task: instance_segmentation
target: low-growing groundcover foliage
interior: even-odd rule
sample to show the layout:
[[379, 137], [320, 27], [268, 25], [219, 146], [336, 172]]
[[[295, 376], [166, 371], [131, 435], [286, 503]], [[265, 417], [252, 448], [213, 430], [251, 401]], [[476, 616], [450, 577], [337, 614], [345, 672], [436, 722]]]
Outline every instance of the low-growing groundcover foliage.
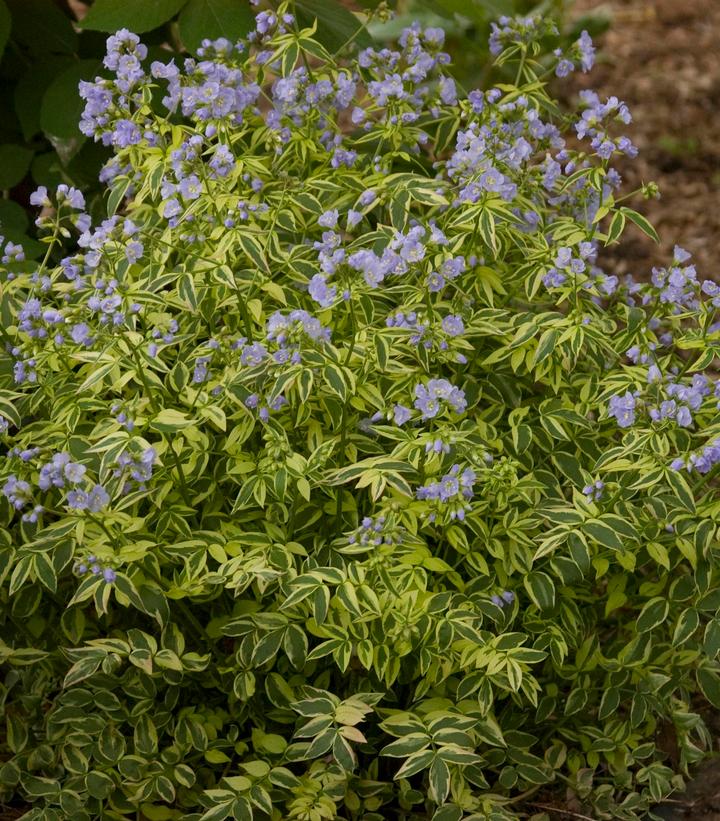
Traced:
[[144, 46], [126, 30], [109, 39], [106, 66], [115, 77], [82, 84], [83, 131], [115, 150], [106, 170], [108, 218], [93, 224], [74, 188], [34, 194], [48, 251], [39, 266], [6, 247], [2, 280], [2, 603], [2, 799], [32, 802], [27, 819], [88, 819], [511, 819], [535, 814], [531, 801], [569, 790], [595, 818], [635, 819], [683, 783], [681, 773], [712, 746], [700, 713], [707, 701], [720, 707], [716, 474], [720, 456], [719, 393], [711, 369], [718, 351], [718, 286], [699, 282], [684, 250], [648, 281], [620, 280], [597, 265], [602, 246], [618, 241], [627, 222], [653, 229], [619, 197], [615, 157], [635, 151], [622, 129], [631, 116], [623, 103], [584, 92], [578, 111], [563, 112], [546, 92], [548, 78], [592, 65], [593, 47], [585, 35], [567, 52], [553, 53], [552, 26], [542, 19], [500, 20], [490, 44], [498, 62], [516, 64], [517, 83], [464, 94], [448, 76], [441, 30], [409, 28], [395, 50], [366, 48], [355, 58], [333, 57], [283, 8], [259, 14], [255, 33], [245, 43], [207, 42], [196, 59], [141, 68]]

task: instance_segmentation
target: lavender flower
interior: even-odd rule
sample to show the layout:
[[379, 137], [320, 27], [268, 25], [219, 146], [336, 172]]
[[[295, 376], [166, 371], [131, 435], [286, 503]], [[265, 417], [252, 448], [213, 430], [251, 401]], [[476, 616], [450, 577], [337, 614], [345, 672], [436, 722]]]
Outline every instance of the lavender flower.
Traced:
[[619, 427], [624, 428], [632, 426], [635, 422], [636, 399], [634, 395], [628, 391], [623, 396], [615, 395], [610, 398], [609, 405], [608, 415], [615, 418]]

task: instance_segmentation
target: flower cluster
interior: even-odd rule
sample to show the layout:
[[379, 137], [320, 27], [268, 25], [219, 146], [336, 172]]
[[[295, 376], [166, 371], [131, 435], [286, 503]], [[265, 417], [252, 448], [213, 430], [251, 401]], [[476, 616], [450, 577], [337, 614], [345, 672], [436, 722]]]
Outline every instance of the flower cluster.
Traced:
[[398, 529], [391, 524], [385, 514], [374, 517], [367, 516], [363, 518], [359, 527], [353, 532], [348, 535], [348, 544], [360, 547], [378, 547], [383, 545], [390, 546], [402, 543], [402, 536]]
[[606, 484], [601, 480], [595, 480], [597, 481], [583, 487], [582, 492], [589, 500], [598, 501], [602, 498]]
[[117, 459], [117, 467], [113, 472], [114, 477], [122, 480], [122, 492], [126, 494], [135, 489], [142, 491], [147, 490], [147, 482], [152, 478], [154, 465], [157, 457], [156, 450], [151, 446], [142, 451], [139, 457], [135, 458], [127, 452], [121, 453]]
[[679, 457], [672, 461], [671, 468], [677, 471], [685, 469], [689, 472], [694, 470], [703, 475], [709, 473], [720, 461], [720, 439], [714, 439], [697, 453], [692, 453], [686, 458]]
[[[553, 266], [543, 275], [543, 284], [548, 288], [555, 288], [564, 285], [569, 277], [573, 280], [580, 275], [586, 273], [588, 266], [588, 262], [593, 260], [596, 254], [596, 248], [592, 242], [583, 241], [578, 246], [575, 254], [573, 253], [574, 249], [570, 247], [559, 247], [553, 261]], [[606, 294], [612, 293], [611, 283], [606, 282], [604, 289]], [[616, 277], [613, 284], [617, 283]]]
[[446, 379], [431, 379], [426, 384], [420, 383], [415, 387], [415, 399], [414, 406], [421, 414], [423, 420], [433, 419], [446, 409], [458, 414], [465, 412], [467, 404], [463, 390], [453, 385]]
[[259, 342], [250, 343], [245, 337], [234, 343], [234, 347], [240, 350], [240, 363], [245, 366], [255, 367], [262, 364], [267, 360], [277, 365], [289, 364], [299, 364], [302, 360], [302, 349], [308, 342], [318, 344], [330, 342], [330, 329], [322, 325], [318, 319], [305, 310], [297, 309], [285, 314], [279, 311], [275, 312], [268, 320], [266, 328], [266, 344]]
[[586, 107], [575, 127], [577, 135], [580, 139], [589, 137], [591, 141], [591, 146], [603, 160], [608, 160], [618, 151], [630, 157], [637, 156], [637, 149], [628, 137], [622, 136], [614, 139], [605, 128], [606, 121], [617, 121], [627, 125], [633, 120], [626, 104], [615, 97], [611, 97], [603, 103], [595, 92], [590, 90], [580, 91], [580, 97]]
[[[398, 311], [386, 317], [386, 327], [409, 332], [407, 339], [410, 345], [424, 348], [426, 351], [449, 352], [455, 341], [465, 333], [465, 327], [462, 317], [455, 314], [448, 314], [439, 321], [426, 318], [414, 311]], [[454, 352], [453, 361], [464, 364], [468, 361], [464, 353]]]
[[615, 418], [619, 427], [624, 428], [630, 427], [635, 423], [637, 402], [637, 395], [628, 391], [623, 395], [615, 395], [610, 398], [608, 409], [608, 416]]
[[502, 16], [496, 21], [491, 23], [491, 32], [489, 40], [489, 49], [491, 54], [498, 56], [507, 47], [526, 47], [548, 35], [557, 33], [557, 26], [552, 20], [546, 17], [538, 16], [514, 17]]
[[455, 464], [442, 478], [436, 481], [432, 481], [417, 489], [416, 496], [418, 500], [431, 502], [431, 512], [427, 514], [429, 521], [435, 521], [438, 512], [445, 513], [452, 520], [464, 520], [466, 513], [470, 508], [469, 502], [473, 496], [473, 489], [476, 479], [476, 473], [469, 467], [462, 469], [459, 464]]
[[[674, 249], [672, 264], [669, 269], [663, 268], [653, 268], [651, 282], [656, 290], [656, 297], [662, 305], [666, 305], [675, 313], [679, 313], [685, 310], [698, 308], [699, 302], [699, 294], [701, 286], [697, 279], [695, 266], [691, 264], [685, 265], [690, 259], [690, 253], [676, 245]], [[704, 282], [702, 287], [705, 293], [713, 290], [711, 283], [708, 289]], [[646, 303], [650, 301], [655, 294], [646, 294], [645, 299]]]
[[86, 576], [88, 573], [92, 576], [101, 576], [106, 583], [113, 583], [116, 579], [116, 571], [111, 565], [104, 563], [96, 556], [91, 554], [83, 558], [78, 559], [73, 568], [73, 572], [80, 577]]
[[492, 603], [501, 608], [502, 608], [506, 605], [512, 604], [515, 600], [515, 594], [511, 591], [506, 590], [499, 594], [492, 594], [491, 599]]
[[562, 49], [557, 49], [553, 52], [555, 56], [559, 58], [555, 71], [556, 76], [561, 77], [566, 77], [574, 70], [578, 62], [583, 72], [587, 72], [591, 70], [595, 61], [595, 49], [593, 45], [592, 40], [587, 31], [583, 30], [579, 38], [573, 45], [568, 54], [565, 54]]

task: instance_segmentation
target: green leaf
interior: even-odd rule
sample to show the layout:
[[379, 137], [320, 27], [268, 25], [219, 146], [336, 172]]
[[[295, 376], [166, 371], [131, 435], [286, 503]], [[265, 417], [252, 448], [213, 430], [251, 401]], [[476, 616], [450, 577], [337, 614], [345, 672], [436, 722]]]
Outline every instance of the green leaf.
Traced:
[[189, 51], [195, 52], [204, 38], [214, 39], [222, 37], [235, 41], [242, 38], [254, 28], [255, 18], [247, 0], [189, 0], [182, 10], [179, 17], [179, 29], [182, 42]]
[[542, 610], [548, 610], [553, 608], [555, 604], [555, 586], [550, 576], [543, 572], [533, 571], [527, 575], [524, 581], [524, 585], [529, 595], [538, 608]]
[[606, 523], [599, 520], [589, 520], [583, 524], [583, 531], [594, 540], [604, 546], [614, 550], [622, 551], [624, 547], [623, 543], [618, 534]]
[[12, 188], [22, 181], [28, 172], [33, 155], [33, 151], [26, 147], [20, 145], [8, 144], [0, 145], [0, 189], [8, 189]]
[[316, 39], [332, 51], [337, 51], [353, 38], [353, 42], [357, 47], [364, 48], [373, 44], [373, 40], [367, 32], [359, 19], [335, 0], [296, 0], [295, 6], [299, 23], [304, 27], [311, 27], [313, 22], [317, 20], [317, 30]]
[[10, 13], [6, 5], [3, 0], [0, 0], [0, 58], [2, 57], [11, 31], [12, 21]]
[[461, 808], [453, 804], [448, 804], [438, 808], [432, 817], [432, 821], [461, 821], [463, 816], [463, 812]]
[[615, 687], [605, 690], [602, 697], [598, 714], [598, 718], [602, 721], [613, 715], [616, 711], [620, 702], [620, 690]]
[[108, 797], [115, 787], [113, 780], [106, 773], [96, 770], [88, 773], [85, 780], [87, 791], [93, 798], [104, 799]]
[[199, 819], [199, 821], [225, 821], [232, 813], [233, 806], [236, 802], [234, 798], [231, 799], [218, 804], [206, 811]]
[[32, 64], [19, 79], [15, 86], [14, 93], [14, 109], [21, 127], [23, 136], [26, 141], [30, 139], [41, 130], [40, 115], [41, 104], [44, 93], [54, 79], [75, 63], [73, 59], [67, 56], [44, 55]]
[[693, 608], [688, 608], [681, 613], [678, 619], [673, 636], [672, 642], [674, 646], [680, 646], [690, 639], [699, 627], [700, 619], [698, 611]]
[[622, 211], [618, 211], [613, 215], [608, 232], [607, 237], [605, 241], [605, 245], [609, 245], [617, 241], [623, 232], [626, 222], [626, 218]]
[[137, 754], [152, 756], [157, 753], [158, 745], [158, 734], [154, 723], [147, 713], [140, 717], [135, 727], [133, 737], [135, 750]]
[[188, 0], [122, 0], [121, 0], [96, 0], [80, 24], [82, 28], [114, 33], [121, 28], [127, 28], [136, 33], [143, 33], [156, 28], [174, 17]]
[[707, 699], [715, 708], [720, 709], [720, 676], [717, 670], [712, 670], [708, 668], [700, 668], [696, 674], [699, 687]]
[[409, 756], [409, 757], [394, 776], [395, 780], [399, 778], [408, 778], [428, 767], [434, 759], [435, 753], [431, 750], [422, 750]]
[[658, 596], [649, 600], [642, 609], [636, 623], [636, 629], [638, 633], [641, 633], [649, 631], [661, 624], [666, 620], [669, 612], [669, 602], [666, 598]]
[[707, 623], [704, 635], [703, 646], [704, 651], [712, 661], [714, 660], [720, 652], [720, 620], [714, 619]]
[[171, 433], [194, 425], [194, 420], [188, 418], [183, 412], [173, 409], [165, 409], [156, 415], [150, 423], [151, 428], [162, 433]]
[[674, 493], [677, 500], [684, 509], [692, 513], [695, 513], [695, 502], [693, 494], [686, 480], [679, 471], [668, 469], [665, 475], [667, 481]]
[[621, 207], [620, 211], [625, 217], [633, 222], [645, 234], [659, 244], [659, 237], [655, 229], [649, 221], [642, 215], [632, 209], [625, 207]]
[[298, 670], [302, 669], [308, 654], [308, 640], [307, 635], [298, 625], [289, 625], [285, 633], [283, 640], [283, 648], [293, 666]]
[[45, 56], [49, 54], [75, 54], [78, 46], [78, 37], [69, 18], [53, 3], [42, 0], [5, 0], [5, 4], [12, 14], [12, 25], [11, 34], [12, 40], [20, 43], [33, 54]]
[[448, 766], [444, 760], [438, 754], [433, 761], [429, 771], [429, 775], [430, 795], [437, 804], [443, 804], [449, 792], [450, 786], [450, 774]]
[[403, 758], [427, 748], [431, 740], [426, 733], [411, 733], [394, 741], [382, 748], [380, 754], [384, 756]]
[[43, 796], [57, 796], [60, 790], [60, 782], [56, 780], [42, 777], [30, 776], [25, 775], [22, 779], [23, 786], [30, 796], [36, 797]]
[[256, 237], [244, 231], [239, 238], [239, 242], [249, 259], [256, 264], [258, 268], [266, 273], [270, 274], [263, 247]]
[[24, 208], [12, 200], [6, 199], [0, 199], [0, 233], [6, 236], [8, 231], [16, 233], [22, 233], [28, 228], [29, 222], [28, 215]]
[[573, 715], [578, 713], [585, 708], [588, 698], [588, 694], [586, 690], [581, 688], [577, 688], [572, 690], [567, 699], [565, 704], [564, 713], [567, 716]]
[[338, 395], [343, 402], [347, 398], [348, 388], [343, 376], [342, 370], [338, 366], [331, 364], [327, 364], [323, 370], [323, 376], [325, 381], [332, 391]]
[[34, 558], [34, 569], [37, 576], [40, 581], [51, 593], [55, 593], [57, 589], [57, 575], [49, 555], [46, 553], [38, 553]]
[[537, 366], [551, 355], [555, 347], [559, 335], [559, 331], [555, 329], [547, 330], [541, 335], [535, 355], [533, 364]]
[[110, 189], [107, 206], [107, 213], [108, 217], [112, 217], [116, 213], [122, 202], [130, 186], [131, 182], [130, 178], [123, 176], [118, 176], [113, 182]]
[[84, 138], [78, 126], [85, 103], [79, 96], [78, 85], [81, 80], [94, 80], [101, 69], [101, 63], [96, 60], [87, 59], [77, 61], [56, 77], [46, 90], [42, 98], [40, 113], [40, 122], [42, 130], [51, 137], [62, 140], [76, 140], [79, 144]]

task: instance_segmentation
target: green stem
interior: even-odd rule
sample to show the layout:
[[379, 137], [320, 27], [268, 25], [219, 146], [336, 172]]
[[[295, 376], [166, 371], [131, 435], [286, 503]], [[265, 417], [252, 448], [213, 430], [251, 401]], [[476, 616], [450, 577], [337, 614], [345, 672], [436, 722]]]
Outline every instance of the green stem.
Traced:
[[[213, 647], [214, 643], [204, 627], [194, 615], [185, 601], [181, 599], [172, 599], [177, 605], [183, 615], [198, 634], [204, 638], [208, 647]], [[162, 590], [163, 586], [163, 579], [156, 574], [151, 568], [143, 565], [142, 572], [149, 576]]]
[[[160, 410], [146, 376], [139, 356], [137, 347], [128, 342], [137, 370], [139, 376], [146, 390], [151, 407], [156, 415]], [[173, 447], [172, 442], [168, 440], [168, 450], [170, 453], [177, 471], [180, 484], [180, 492], [187, 507], [192, 507], [189, 491], [186, 484], [184, 474], [178, 456]]]
[[[342, 365], [347, 367], [355, 348], [357, 332], [357, 325], [355, 312], [352, 297], [349, 303], [349, 314], [351, 322], [351, 341], [347, 351]], [[342, 463], [344, 459], [347, 442], [347, 401], [343, 406], [341, 423], [340, 446], [340, 452], [339, 457]], [[339, 537], [342, 531], [342, 511], [343, 491], [341, 486], [338, 490], [338, 494], [336, 502], [336, 537]]]

